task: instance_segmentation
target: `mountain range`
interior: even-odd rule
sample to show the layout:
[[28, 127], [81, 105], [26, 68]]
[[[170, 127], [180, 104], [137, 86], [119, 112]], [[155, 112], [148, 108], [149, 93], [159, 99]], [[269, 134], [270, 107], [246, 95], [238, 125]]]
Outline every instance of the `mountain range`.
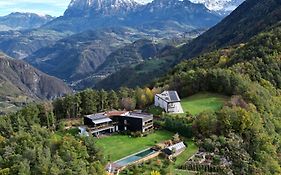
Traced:
[[109, 27], [131, 27], [145, 30], [148, 25], [150, 28], [162, 30], [164, 25], [166, 30], [174, 30], [183, 29], [186, 31], [192, 30], [198, 28], [207, 28], [215, 24], [222, 19], [222, 16], [212, 12], [205, 7], [204, 5], [191, 3], [189, 0], [155, 0], [152, 2], [145, 5], [139, 4], [132, 0], [72, 0], [68, 8], [65, 12], [63, 16], [56, 19], [44, 26], [46, 28], [61, 31], [65, 31], [80, 32], [89, 29], [97, 29]]
[[139, 4], [133, 0], [72, 0], [69, 5], [67, 10], [65, 11], [64, 16], [67, 17], [85, 17], [98, 16], [102, 17], [107, 16], [125, 16], [125, 15], [134, 11], [141, 5]]
[[[112, 73], [120, 69], [120, 66], [114, 62], [107, 61], [111, 67], [111, 71], [107, 72], [99, 68], [116, 50], [121, 49], [130, 49], [126, 52], [134, 52], [131, 47], [122, 47], [132, 44], [137, 40], [144, 39], [160, 41], [164, 38], [180, 38], [184, 35], [183, 43], [199, 35], [206, 29], [220, 21], [222, 17], [210, 11], [203, 4], [194, 4], [187, 0], [181, 1], [175, 0], [171, 1], [163, 0], [156, 0], [145, 5], [138, 4], [131, 0], [118, 1], [110, 0], [104, 0], [100, 1], [94, 0], [73, 0], [66, 11], [63, 16], [56, 19], [38, 29], [25, 32], [24, 34], [10, 36], [2, 35], [6, 38], [6, 42], [0, 43], [0, 49], [11, 56], [18, 58], [22, 58], [44, 72], [62, 79], [71, 84], [79, 82], [102, 73], [102, 77]], [[136, 59], [127, 57], [126, 63], [132, 64], [130, 60]], [[40, 43], [48, 34], [47, 42]], [[40, 36], [34, 35], [34, 33], [42, 33]], [[22, 40], [25, 42], [19, 44]], [[33, 46], [35, 42], [39, 43]]]
[[[144, 5], [139, 4], [131, 0], [122, 1], [106, 0], [101, 1], [93, 0], [72, 0], [72, 1], [62, 17], [57, 18], [38, 28], [22, 31], [14, 31], [0, 32], [0, 50], [10, 56], [19, 59], [24, 59], [40, 49], [45, 47], [49, 47], [53, 45], [58, 41], [64, 38], [80, 33], [87, 32], [87, 30], [102, 30], [108, 28], [126, 28], [135, 31], [136, 35], [144, 35], [149, 37], [158, 39], [179, 37], [183, 34], [193, 37], [212, 26], [221, 20], [223, 17], [207, 9], [204, 5], [192, 3], [186, 0], [182, 1], [175, 0], [171, 1], [163, 0], [156, 0], [151, 3]], [[33, 15], [25, 14], [31, 18], [27, 20], [21, 18], [21, 21], [31, 21]], [[5, 18], [11, 17], [10, 21], [14, 21], [12, 17], [14, 15], [9, 15]], [[195, 35], [193, 35], [194, 31], [200, 31]]]
[[[221, 20], [223, 16], [214, 11], [208, 9], [202, 4], [196, 4], [186, 0], [156, 0], [145, 5], [136, 3], [132, 0], [72, 0], [64, 15], [55, 19], [49, 16], [42, 16], [25, 13], [14, 13], [3, 18], [6, 26], [13, 25], [20, 26], [22, 30], [14, 31], [4, 31], [0, 32], [0, 50], [6, 54], [17, 59], [22, 59], [44, 72], [64, 80], [75, 88], [80, 89], [96, 86], [96, 83], [114, 73], [136, 66], [137, 70], [142, 73], [155, 69], [161, 69], [163, 72], [177, 63], [175, 57], [180, 58], [182, 55], [171, 55], [184, 45]], [[16, 95], [21, 94], [32, 99], [37, 99], [52, 98], [70, 92], [70, 90], [64, 83], [37, 70], [24, 62], [5, 58], [8, 56], [3, 56], [3, 60], [8, 60], [9, 64], [13, 64], [20, 67], [29, 67], [29, 70], [22, 70], [22, 77], [32, 77], [31, 74], [38, 75], [37, 78], [30, 79], [17, 84], [13, 80], [23, 80], [17, 73], [11, 73], [18, 78], [0, 74], [9, 82]], [[44, 89], [42, 85], [47, 83], [43, 80], [49, 80], [50, 88]], [[157, 70], [153, 76], [161, 75]], [[16, 70], [6, 70], [6, 72], [11, 72]], [[12, 20], [14, 24], [7, 22]], [[133, 68], [132, 76], [135, 72]], [[22, 19], [18, 21], [15, 19]]]
[[67, 33], [57, 32], [52, 30], [38, 29], [32, 29], [34, 30], [12, 31], [6, 31], [0, 32], [0, 50], [11, 57], [18, 59], [23, 59], [39, 49], [43, 47], [45, 47], [49, 46], [53, 44], [57, 41], [66, 37], [70, 35]]
[[[100, 31], [88, 31], [71, 36], [58, 41], [53, 45], [40, 49], [25, 59], [25, 60], [33, 65], [39, 69], [51, 75], [56, 76], [69, 82], [76, 80], [94, 72], [97, 68], [97, 67], [103, 63], [108, 55], [120, 47], [130, 43], [134, 40], [135, 31], [131, 31], [126, 29], [107, 29]], [[140, 36], [137, 38], [141, 38], [144, 36]]]
[[[281, 2], [277, 0], [270, 0], [265, 2], [262, 0], [248, 0], [243, 3], [228, 16], [219, 23], [195, 39], [171, 52], [169, 52], [163, 56], [155, 58], [153, 62], [149, 61], [136, 66], [128, 67], [119, 71], [103, 80], [99, 82], [94, 86], [97, 88], [107, 88], [105, 89], [118, 88], [124, 86], [134, 87], [143, 84], [151, 82], [153, 79], [165, 74], [174, 66], [183, 60], [187, 59], [191, 59], [205, 53], [229, 46], [239, 44], [245, 42], [257, 34], [277, 24], [281, 21]], [[155, 65], [156, 64], [161, 65], [162, 69]], [[154, 63], [154, 67], [148, 66]], [[122, 75], [128, 75], [125, 79]], [[145, 77], [150, 77], [150, 79], [146, 79]]]
[[15, 12], [10, 14], [9, 15], [0, 17], [0, 31], [17, 30], [22, 30], [38, 28], [49, 22], [55, 18], [49, 15], [40, 15], [33, 13], [23, 13]]

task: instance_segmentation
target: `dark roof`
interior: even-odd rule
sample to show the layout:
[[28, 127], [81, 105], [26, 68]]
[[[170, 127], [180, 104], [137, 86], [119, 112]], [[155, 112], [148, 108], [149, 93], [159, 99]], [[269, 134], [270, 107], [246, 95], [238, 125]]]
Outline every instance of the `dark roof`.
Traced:
[[140, 112], [142, 113], [138, 112], [130, 112], [127, 116], [126, 114], [127, 117], [136, 118], [140, 118], [144, 120], [148, 120], [153, 119], [153, 115], [151, 114]]
[[176, 91], [168, 91], [168, 93], [170, 97], [170, 101], [180, 101], [180, 99]]
[[175, 91], [165, 91], [160, 94], [157, 94], [155, 95], [161, 98], [161, 99], [169, 103], [172, 102], [179, 102], [181, 101], [179, 97], [177, 92]]

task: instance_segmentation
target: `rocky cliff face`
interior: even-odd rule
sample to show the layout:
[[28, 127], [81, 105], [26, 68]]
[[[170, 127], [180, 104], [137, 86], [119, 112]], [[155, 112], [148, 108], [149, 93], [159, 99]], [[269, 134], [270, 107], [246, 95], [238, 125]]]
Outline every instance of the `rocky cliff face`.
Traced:
[[68, 8], [65, 12], [64, 16], [72, 17], [83, 16], [110, 16], [114, 15], [121, 16], [133, 11], [137, 8], [138, 4], [133, 0], [72, 0]]
[[146, 5], [141, 7], [134, 13], [130, 17], [132, 23], [138, 26], [145, 24], [149, 24], [155, 27], [162, 22], [166, 22], [162, 25], [168, 24], [167, 23], [172, 21], [176, 23], [179, 23], [183, 25], [188, 25], [194, 28], [207, 28], [215, 24], [220, 21], [221, 17], [207, 9], [203, 4], [195, 4], [187, 0], [156, 0]]
[[66, 31], [81, 32], [88, 29], [97, 29], [111, 27], [141, 27], [152, 30], [155, 29], [160, 29], [166, 31], [176, 31], [178, 29], [187, 31], [191, 29], [208, 28], [214, 25], [222, 19], [222, 16], [212, 12], [203, 5], [201, 4], [195, 4], [187, 0], [155, 0], [152, 2], [144, 5], [136, 3], [134, 0], [73, 0], [70, 4], [63, 17], [58, 18], [49, 23], [45, 27], [49, 29], [53, 29], [59, 31]]

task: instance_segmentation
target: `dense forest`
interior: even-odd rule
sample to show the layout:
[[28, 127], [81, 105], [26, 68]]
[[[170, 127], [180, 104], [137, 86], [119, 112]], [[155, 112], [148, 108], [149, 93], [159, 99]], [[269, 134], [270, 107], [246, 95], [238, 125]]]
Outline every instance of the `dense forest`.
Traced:
[[135, 88], [137, 89], [122, 88], [117, 91], [110, 90], [112, 91], [99, 90], [87, 89], [78, 93], [68, 95], [62, 98], [59, 98], [52, 103], [54, 113], [57, 119], [68, 119], [80, 117], [86, 115], [100, 112], [104, 112], [110, 110], [127, 110], [129, 111], [137, 109], [143, 109], [153, 104], [155, 94], [160, 92], [161, 88], [150, 89], [146, 87], [147, 88]]
[[95, 146], [93, 137], [75, 137], [69, 134], [66, 134], [59, 137], [54, 133], [55, 129], [53, 126], [48, 124], [55, 119], [53, 113], [46, 106], [38, 105], [34, 105], [27, 107], [16, 113], [8, 116], [2, 116], [0, 119], [0, 130], [1, 134], [0, 139], [0, 175], [13, 175], [17, 174], [22, 175], [36, 175], [40, 174], [57, 175], [67, 174], [68, 175], [75, 174], [86, 175], [90, 174], [94, 175], [99, 174], [105, 174], [104, 170], [105, 162], [102, 156], [102, 152]]

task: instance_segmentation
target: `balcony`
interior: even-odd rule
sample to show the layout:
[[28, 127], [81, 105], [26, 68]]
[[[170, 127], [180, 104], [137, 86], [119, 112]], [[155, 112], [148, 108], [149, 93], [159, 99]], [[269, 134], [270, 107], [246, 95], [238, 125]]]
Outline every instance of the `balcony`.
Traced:
[[151, 120], [146, 122], [145, 122], [143, 126], [144, 127], [150, 126], [153, 125], [153, 120]]
[[101, 129], [110, 127], [114, 127], [113, 123], [108, 123], [107, 124], [99, 125], [94, 127], [88, 128], [92, 131], [93, 130], [100, 130]]

